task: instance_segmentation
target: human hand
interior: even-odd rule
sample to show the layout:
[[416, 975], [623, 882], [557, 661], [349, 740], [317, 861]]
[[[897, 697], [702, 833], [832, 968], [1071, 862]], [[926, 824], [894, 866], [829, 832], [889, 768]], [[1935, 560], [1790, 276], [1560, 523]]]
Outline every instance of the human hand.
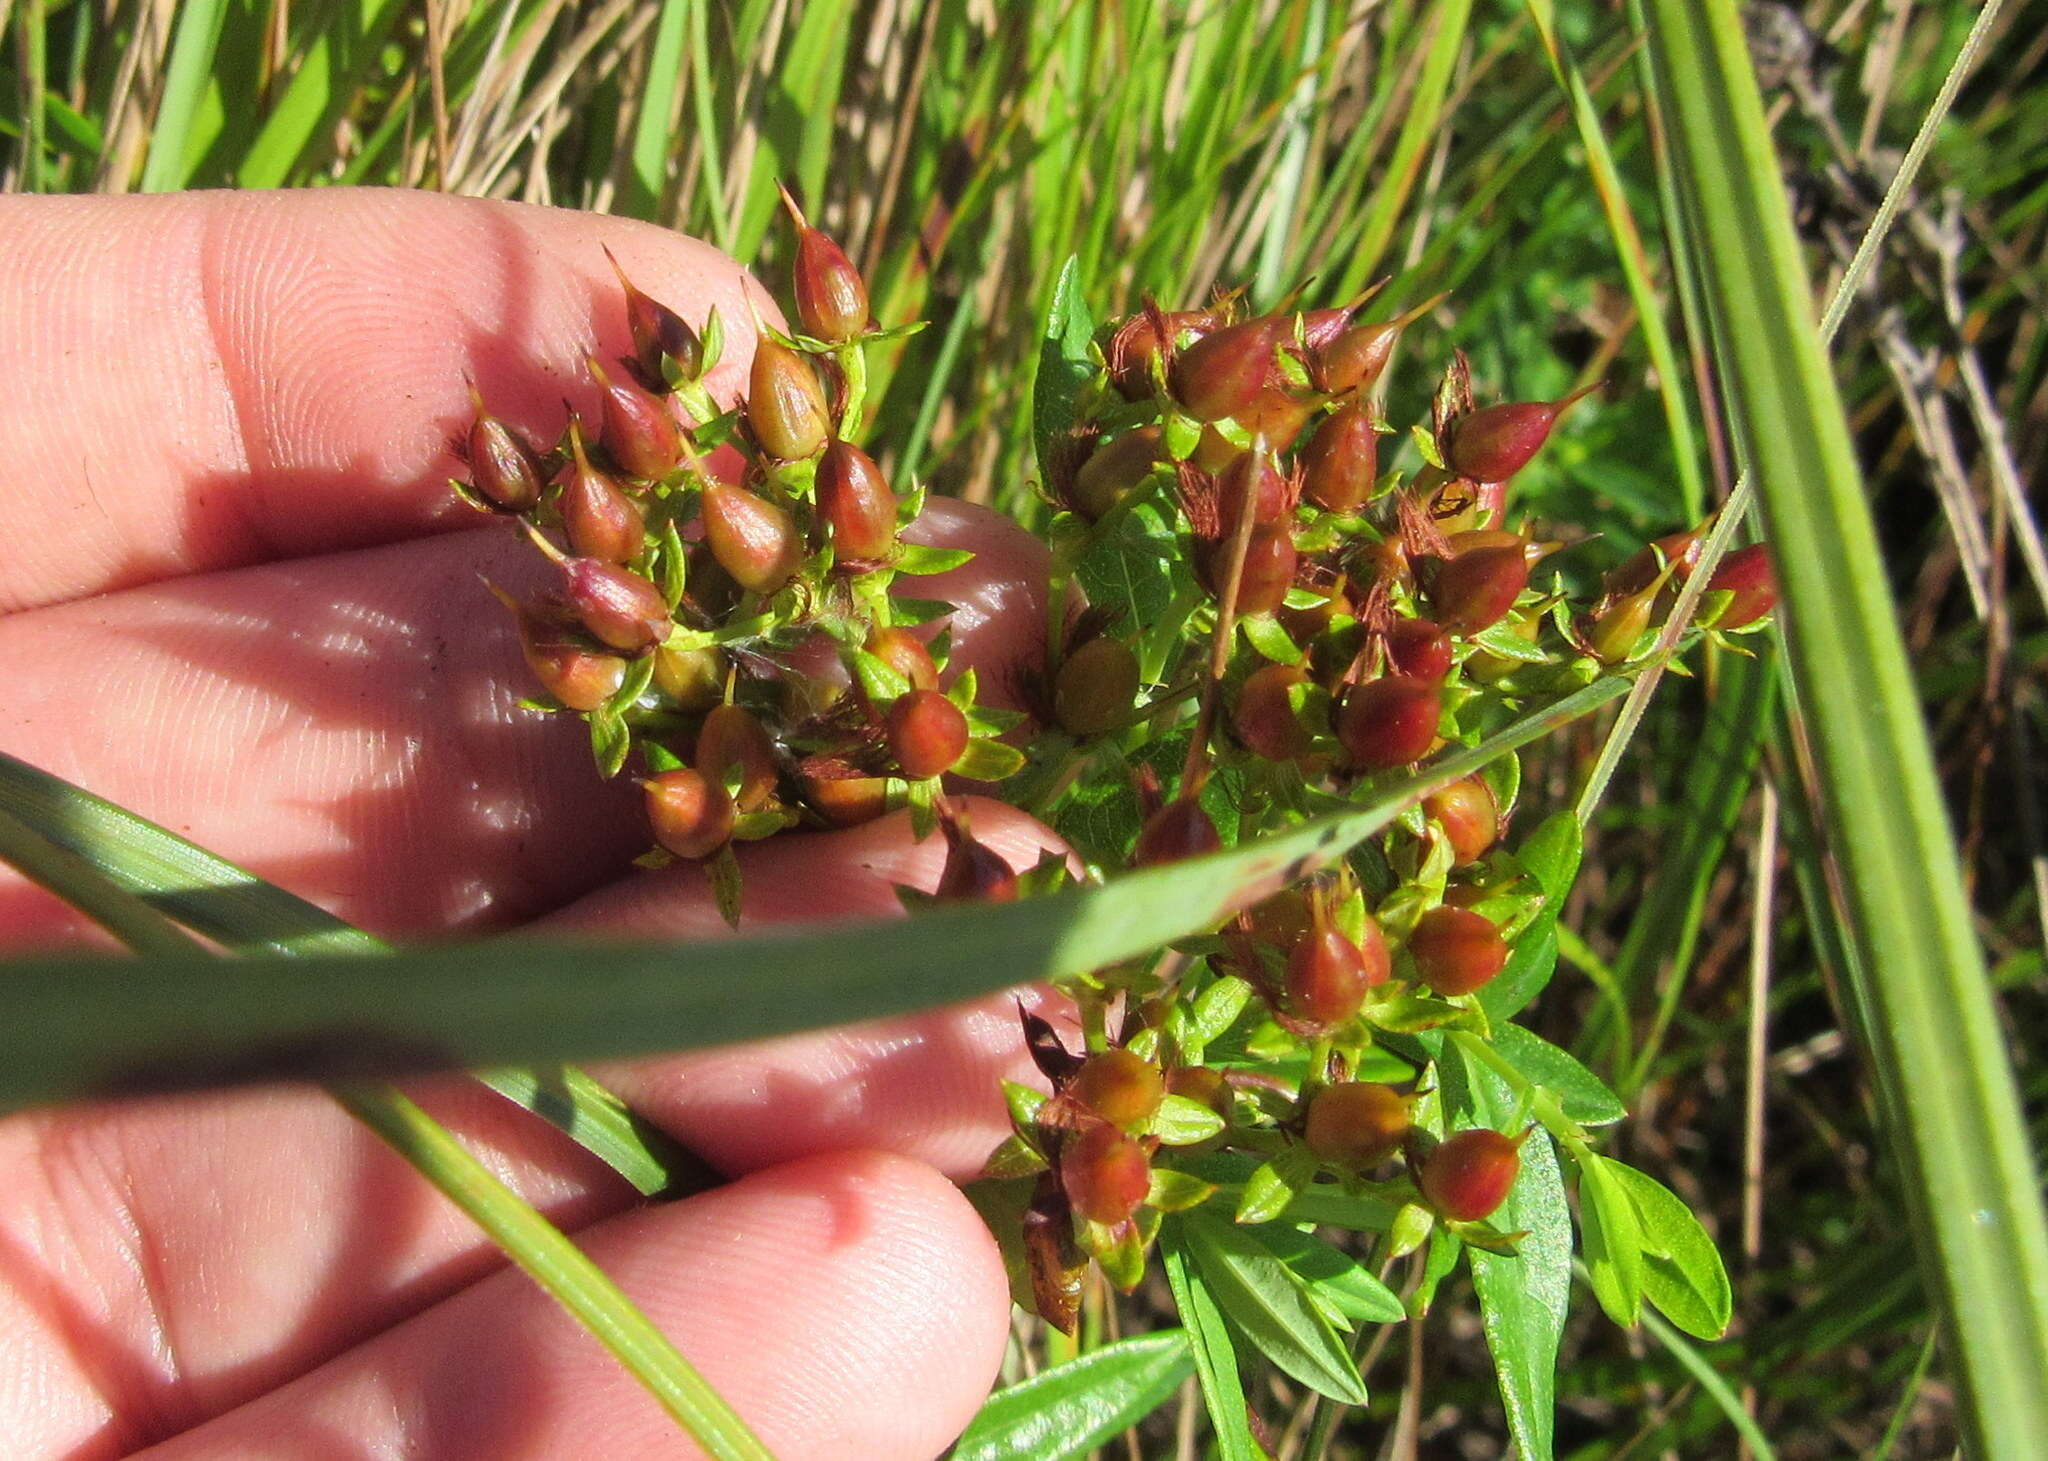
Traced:
[[[336, 192], [0, 201], [0, 423], [11, 530], [0, 554], [0, 662], [10, 670], [0, 747], [163, 823], [380, 935], [480, 934], [538, 920], [600, 934], [709, 937], [723, 930], [699, 869], [629, 870], [647, 840], [635, 791], [598, 782], [581, 722], [516, 710], [526, 675], [509, 624], [477, 581], [531, 582], [535, 555], [451, 499], [446, 440], [467, 419], [466, 372], [498, 414], [542, 437], [594, 402], [579, 361], [627, 349], [604, 244], [641, 287], [698, 322], [715, 303], [730, 331], [711, 389], [729, 398], [752, 350], [741, 271], [707, 246], [624, 221], [427, 194]], [[643, 1457], [697, 1454], [635, 1382], [404, 1164], [314, 1090], [279, 1088], [33, 1113], [0, 1123], [0, 1421], [14, 1457], [184, 1456]], [[1017, 1073], [1015, 1010], [999, 999], [910, 1019], [601, 1071], [607, 1085], [740, 1181], [682, 1203], [634, 1210], [626, 1187], [551, 1129], [466, 1081], [419, 1082], [413, 1093], [524, 1195], [579, 1238], [783, 1458], [928, 1457], [943, 1448], [985, 1394], [1003, 1346], [1008, 1294], [989, 1234], [942, 1174], [966, 1176], [1005, 1131], [995, 1078]], [[895, 817], [845, 832], [783, 836], [745, 850], [747, 920], [893, 915], [895, 882], [932, 887], [944, 852]], [[955, 659], [999, 687], [1041, 621], [1042, 548], [991, 514], [935, 501], [926, 520], [976, 561], [917, 590], [957, 601]], [[0, 869], [0, 949], [63, 946], [92, 937], [60, 904]], [[1021, 869], [1052, 839], [1029, 818], [992, 803], [976, 805], [975, 832]]]

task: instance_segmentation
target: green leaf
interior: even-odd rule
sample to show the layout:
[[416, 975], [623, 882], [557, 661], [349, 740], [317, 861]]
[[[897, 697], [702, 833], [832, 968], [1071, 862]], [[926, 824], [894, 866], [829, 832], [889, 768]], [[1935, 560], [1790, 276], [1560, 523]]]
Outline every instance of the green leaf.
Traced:
[[1648, 1174], [1608, 1158], [1604, 1164], [1610, 1180], [1633, 1201], [1645, 1254], [1644, 1295], [1682, 1331], [1710, 1341], [1724, 1334], [1732, 1313], [1732, 1289], [1718, 1250], [1700, 1222], [1686, 1204]]
[[1031, 433], [1042, 481], [1051, 481], [1050, 444], [1071, 429], [1076, 418], [1075, 395], [1095, 372], [1088, 351], [1095, 324], [1085, 301], [1085, 289], [1079, 276], [1079, 256], [1074, 254], [1061, 267], [1043, 329], [1031, 391], [1032, 407]]
[[1287, 1210], [1298, 1194], [1314, 1180], [1319, 1163], [1304, 1146], [1290, 1144], [1277, 1155], [1257, 1168], [1246, 1181], [1234, 1213], [1234, 1220], [1241, 1224], [1263, 1223], [1278, 1217]]
[[972, 550], [943, 548], [917, 544], [903, 544], [889, 566], [896, 572], [916, 576], [926, 576], [944, 573], [962, 566], [974, 557]]
[[1224, 1128], [1224, 1119], [1208, 1106], [1184, 1096], [1167, 1094], [1145, 1128], [1147, 1132], [1158, 1137], [1165, 1146], [1193, 1145], [1219, 1134]]
[[1495, 1027], [1493, 1042], [1495, 1049], [1528, 1079], [1556, 1094], [1565, 1113], [1572, 1121], [1591, 1127], [1620, 1121], [1627, 1113], [1623, 1104], [1601, 1079], [1567, 1052], [1518, 1025], [1506, 1024]]
[[1604, 1311], [1618, 1325], [1631, 1328], [1639, 1318], [1644, 1288], [1644, 1263], [1639, 1225], [1632, 1197], [1608, 1174], [1606, 1159], [1589, 1152], [1580, 1157], [1580, 1221], [1591, 1284]]
[[1263, 1246], [1308, 1286], [1312, 1295], [1327, 1302], [1348, 1320], [1373, 1323], [1401, 1322], [1407, 1315], [1400, 1297], [1351, 1256], [1325, 1240], [1282, 1221], [1245, 1226], [1242, 1230]]
[[1274, 1254], [1241, 1228], [1198, 1211], [1179, 1218], [1190, 1251], [1219, 1306], [1241, 1333], [1280, 1369], [1321, 1394], [1347, 1404], [1366, 1404], [1366, 1390], [1351, 1356], [1335, 1330], [1305, 1292], [1305, 1285]]
[[1183, 1230], [1184, 1218], [1170, 1217], [1163, 1222], [1160, 1239], [1162, 1267], [1191, 1344], [1195, 1367], [1217, 1444], [1218, 1461], [1265, 1461], [1265, 1454], [1251, 1435], [1234, 1343], [1229, 1326], [1199, 1267], [1190, 1259]]
[[1476, 995], [1479, 1003], [1495, 1026], [1503, 1025], [1539, 994], [1555, 970], [1557, 921], [1576, 876], [1583, 849], [1583, 831], [1570, 812], [1552, 814], [1514, 853], [1517, 859], [1543, 889], [1546, 902], [1517, 937], [1506, 967]]
[[1083, 1456], [1139, 1421], [1167, 1399], [1195, 1366], [1187, 1332], [1170, 1328], [1116, 1343], [1080, 1356], [1001, 1391], [990, 1398], [955, 1445], [949, 1461], [1064, 1461]]
[[1024, 753], [1005, 743], [977, 736], [969, 740], [962, 754], [950, 769], [951, 774], [972, 780], [990, 782], [1006, 779], [1024, 769], [1028, 761]]
[[1206, 1201], [1219, 1190], [1217, 1185], [1185, 1172], [1165, 1167], [1154, 1166], [1145, 1204], [1164, 1212], [1181, 1212], [1197, 1206]]
[[1238, 623], [1245, 638], [1259, 654], [1268, 660], [1283, 664], [1296, 664], [1302, 659], [1302, 652], [1270, 613], [1245, 616]]

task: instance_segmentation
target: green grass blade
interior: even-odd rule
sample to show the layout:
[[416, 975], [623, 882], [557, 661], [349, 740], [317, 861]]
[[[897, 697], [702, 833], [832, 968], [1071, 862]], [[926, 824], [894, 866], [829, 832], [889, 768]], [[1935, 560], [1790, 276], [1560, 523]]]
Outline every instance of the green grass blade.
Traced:
[[21, 959], [10, 969], [11, 1019], [0, 1027], [0, 1110], [94, 1093], [174, 1088], [284, 1077], [349, 1078], [431, 1068], [555, 1061], [701, 1047], [906, 1012], [1146, 954], [1214, 922], [1346, 851], [1424, 795], [1614, 699], [1626, 679], [1598, 681], [1362, 804], [1230, 851], [1119, 878], [1111, 884], [998, 907], [941, 905], [907, 921], [767, 930], [750, 938], [675, 945], [607, 944], [604, 958], [537, 939], [419, 949], [373, 957], [163, 959], [139, 986], [128, 961], [80, 956]]
[[1867, 1035], [1945, 1328], [1966, 1403], [1962, 1424], [1972, 1452], [1984, 1458], [2028, 1454], [2048, 1428], [2048, 1235], [2008, 1054], [1999, 1027], [1847, 424], [1810, 315], [1809, 286], [1737, 12], [1730, 0], [1650, 0], [1648, 45], [1696, 240], [1706, 306], [1728, 371], [1728, 407], [1752, 463], [1782, 582], [1791, 677], [1808, 712], [1820, 791], [1849, 916], [1852, 984], [1870, 1016]]
[[226, 0], [186, 0], [179, 8], [168, 64], [140, 182], [141, 192], [167, 191], [188, 185], [195, 160], [195, 124], [210, 84], [228, 7]]
[[689, 26], [692, 0], [662, 0], [644, 90], [639, 98], [630, 151], [630, 166], [615, 210], [642, 219], [655, 220], [663, 196], [685, 64], [684, 49]]
[[304, 60], [284, 89], [234, 173], [238, 185], [248, 188], [272, 188], [284, 185], [305, 162], [308, 149], [322, 133], [324, 126], [359, 83], [360, 77], [344, 74], [351, 58], [360, 66], [369, 64], [404, 8], [404, 0], [360, 0], [337, 11], [308, 48]]

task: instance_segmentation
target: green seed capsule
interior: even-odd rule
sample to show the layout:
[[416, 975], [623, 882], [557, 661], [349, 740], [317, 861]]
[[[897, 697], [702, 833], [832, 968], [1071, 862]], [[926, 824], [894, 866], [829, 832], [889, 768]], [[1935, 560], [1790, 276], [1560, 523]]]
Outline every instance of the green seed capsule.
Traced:
[[806, 358], [775, 341], [764, 338], [758, 342], [752, 366], [746, 412], [747, 421], [762, 449], [783, 460], [805, 459], [822, 449], [831, 434], [829, 414], [818, 375]]

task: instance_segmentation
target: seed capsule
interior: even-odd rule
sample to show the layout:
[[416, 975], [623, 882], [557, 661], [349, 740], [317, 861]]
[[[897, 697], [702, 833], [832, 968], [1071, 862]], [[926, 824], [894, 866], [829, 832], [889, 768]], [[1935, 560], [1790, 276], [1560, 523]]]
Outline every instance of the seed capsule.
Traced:
[[1244, 451], [1236, 454], [1217, 479], [1216, 490], [1221, 537], [1226, 541], [1233, 537], [1247, 501], [1251, 506], [1255, 527], [1270, 527], [1284, 522], [1291, 504], [1289, 486], [1267, 453]]
[[1441, 826], [1452, 849], [1456, 865], [1462, 866], [1475, 862], [1493, 846], [1499, 835], [1499, 812], [1493, 793], [1483, 780], [1473, 776], [1451, 784], [1427, 796], [1423, 803], [1424, 811]]
[[798, 232], [793, 284], [799, 320], [805, 333], [817, 339], [835, 343], [851, 340], [865, 331], [869, 320], [869, 300], [863, 279], [839, 245], [821, 231], [810, 226], [785, 188], [781, 194]]
[[1492, 980], [1506, 964], [1510, 949], [1491, 920], [1471, 910], [1444, 905], [1424, 914], [1409, 937], [1408, 950], [1416, 965], [1421, 981], [1441, 996], [1452, 997], [1471, 993]]
[[1673, 579], [1683, 582], [1697, 564], [1704, 546], [1704, 532], [1696, 527], [1664, 536], [1634, 554], [1606, 576], [1603, 586], [1605, 597], [1619, 598], [1638, 593], [1654, 584], [1667, 566], [1673, 568]]
[[605, 251], [625, 295], [628, 325], [635, 348], [634, 362], [643, 383], [651, 389], [661, 389], [666, 383], [661, 361], [665, 355], [676, 363], [680, 377], [693, 382], [702, 375], [702, 342], [696, 332], [673, 310], [636, 288], [607, 247]]
[[835, 439], [827, 446], [816, 470], [815, 489], [819, 513], [829, 532], [836, 557], [841, 561], [883, 559], [895, 545], [898, 503], [880, 469], [870, 456], [849, 442]]
[[1074, 1209], [1091, 1222], [1112, 1226], [1128, 1220], [1145, 1199], [1150, 1187], [1150, 1164], [1141, 1144], [1112, 1125], [1105, 1123], [1092, 1126], [1070, 1139], [1060, 1156], [1061, 1183]]
[[1598, 384], [1587, 386], [1556, 402], [1511, 402], [1485, 408], [1456, 418], [1447, 429], [1442, 449], [1445, 463], [1459, 475], [1480, 482], [1502, 482], [1521, 469], [1539, 452], [1563, 412]]
[[908, 780], [924, 780], [948, 770], [964, 752], [969, 738], [969, 727], [963, 712], [937, 690], [913, 690], [895, 700], [888, 713], [886, 734], [889, 751]]
[[882, 816], [887, 810], [887, 778], [873, 777], [848, 778], [806, 778], [803, 784], [805, 803], [833, 826], [842, 828], [860, 825]]
[[611, 460], [629, 476], [656, 482], [670, 475], [681, 459], [682, 445], [676, 422], [666, 402], [629, 378], [612, 379], [594, 357], [586, 357], [586, 365], [601, 391], [600, 443]]
[[1160, 458], [1160, 432], [1157, 426], [1145, 425], [1128, 432], [1100, 446], [1079, 469], [1073, 480], [1071, 505], [1076, 512], [1093, 521], [1105, 515], [1123, 495], [1143, 481]]
[[934, 661], [923, 643], [909, 630], [899, 627], [877, 627], [872, 629], [863, 647], [900, 675], [916, 690], [933, 690], [937, 688], [938, 676]]
[[1429, 585], [1429, 597], [1441, 623], [1455, 634], [1474, 635], [1506, 617], [1528, 581], [1530, 567], [1525, 545], [1518, 538], [1511, 544], [1468, 547], [1440, 565]]
[[1133, 314], [1116, 329], [1106, 353], [1112, 381], [1128, 400], [1142, 400], [1152, 395], [1154, 364], [1182, 333], [1205, 334], [1222, 326], [1227, 318], [1221, 310], [1209, 310], [1163, 313], [1149, 310]]
[[1412, 764], [1427, 754], [1435, 742], [1442, 707], [1439, 685], [1405, 675], [1388, 675], [1353, 687], [1341, 703], [1336, 720], [1336, 734], [1344, 749], [1346, 765], [1361, 771], [1379, 771]]
[[761, 808], [775, 792], [779, 774], [774, 742], [758, 718], [742, 706], [726, 703], [712, 707], [699, 730], [692, 761], [703, 774], [724, 786], [735, 767], [739, 771], [737, 792], [733, 796], [740, 810], [750, 812]]
[[1219, 329], [1192, 343], [1175, 357], [1169, 374], [1174, 396], [1188, 415], [1209, 422], [1232, 418], [1253, 405], [1262, 392], [1277, 381], [1274, 351], [1282, 339], [1287, 320], [1277, 316], [1268, 316]]
[[1166, 1072], [1165, 1085], [1168, 1093], [1197, 1102], [1228, 1120], [1233, 1112], [1230, 1089], [1223, 1070], [1207, 1067], [1183, 1066]]
[[1338, 929], [1327, 926], [1317, 927], [1295, 945], [1289, 957], [1285, 983], [1287, 1011], [1299, 1019], [1327, 1028], [1343, 1023], [1358, 1013], [1369, 991], [1389, 978], [1389, 955], [1376, 924], [1368, 917], [1366, 946], [1355, 944]]
[[948, 844], [947, 854], [934, 895], [941, 900], [999, 903], [1014, 901], [1019, 892], [1016, 874], [1005, 860], [992, 849], [975, 838], [960, 818], [941, 813], [940, 829]]
[[1587, 644], [1594, 656], [1604, 664], [1619, 664], [1629, 659], [1649, 626], [1657, 600], [1663, 588], [1662, 581], [1653, 581], [1650, 586], [1613, 602], [1595, 617], [1587, 637]]
[[724, 653], [713, 647], [677, 650], [663, 646], [655, 651], [654, 683], [680, 710], [693, 713], [707, 710], [717, 703], [722, 693], [727, 668]]
[[578, 618], [595, 637], [613, 648], [636, 654], [649, 650], [666, 638], [672, 627], [667, 605], [659, 590], [647, 580], [607, 562], [585, 557], [562, 559], [566, 598]]
[[743, 589], [762, 594], [773, 593], [789, 581], [801, 564], [803, 544], [787, 511], [745, 489], [714, 480], [707, 483], [700, 499], [706, 539], [717, 562]]
[[1520, 1169], [1519, 1141], [1486, 1128], [1459, 1131], [1434, 1148], [1422, 1162], [1417, 1182], [1426, 1200], [1440, 1214], [1455, 1221], [1474, 1222], [1487, 1218], [1500, 1208], [1511, 1191]]
[[476, 413], [464, 443], [464, 454], [478, 493], [504, 511], [523, 514], [539, 504], [544, 482], [538, 454], [517, 430], [487, 412], [480, 394], [473, 385], [469, 393]]
[[1297, 665], [1269, 664], [1251, 673], [1239, 689], [1232, 717], [1232, 727], [1241, 743], [1263, 759], [1276, 762], [1293, 761], [1309, 753], [1312, 737], [1300, 722], [1290, 698], [1292, 688], [1308, 681], [1307, 671]]
[[[1238, 589], [1236, 613], [1246, 615], [1273, 612], [1281, 607], [1294, 582], [1299, 560], [1292, 536], [1292, 524], [1286, 521], [1254, 528], [1250, 536]], [[1211, 547], [1207, 561], [1210, 581], [1219, 596], [1228, 575], [1232, 541], [1226, 537]]]
[[627, 667], [625, 659], [595, 649], [573, 636], [564, 624], [535, 613], [501, 594], [501, 599], [514, 609], [523, 655], [536, 680], [558, 702], [572, 711], [594, 711], [617, 693], [623, 683]]
[[827, 404], [817, 374], [807, 359], [775, 341], [764, 337], [758, 342], [751, 370], [749, 396], [745, 407], [748, 424], [762, 448], [779, 459], [794, 460], [811, 456], [825, 444], [831, 433]]
[[1370, 1168], [1395, 1153], [1410, 1128], [1408, 1101], [1387, 1085], [1363, 1082], [1344, 1082], [1324, 1087], [1310, 1100], [1303, 1133], [1309, 1150], [1320, 1160], [1342, 1170], [1356, 1172]]
[[684, 768], [661, 773], [644, 781], [648, 817], [657, 842], [675, 856], [694, 860], [712, 856], [730, 840], [736, 818], [734, 805], [723, 786], [696, 770]]
[[1709, 581], [1709, 591], [1729, 591], [1734, 595], [1714, 627], [1722, 629], [1738, 629], [1758, 621], [1774, 609], [1778, 596], [1766, 546], [1760, 543], [1740, 549], [1722, 562]]
[[1403, 327], [1398, 321], [1358, 325], [1348, 329], [1314, 355], [1320, 387], [1330, 394], [1369, 393], [1383, 372]]
[[1211, 818], [1193, 797], [1183, 797], [1168, 804], [1148, 819], [1141, 830], [1132, 855], [1133, 865], [1140, 868], [1157, 866], [1217, 851], [1221, 846], [1220, 837]]
[[1395, 671], [1427, 682], [1440, 682], [1448, 676], [1453, 660], [1453, 647], [1449, 637], [1436, 622], [1424, 619], [1396, 620], [1386, 633], [1386, 644], [1389, 659]]
[[1352, 512], [1369, 497], [1378, 477], [1378, 433], [1369, 412], [1354, 400], [1322, 420], [1302, 452], [1304, 495], [1321, 507], [1336, 512]]
[[1122, 640], [1104, 634], [1079, 646], [1063, 660], [1054, 683], [1054, 716], [1061, 729], [1078, 738], [1105, 734], [1121, 726], [1129, 717], [1140, 686], [1140, 667], [1135, 653]]
[[1288, 450], [1306, 424], [1311, 408], [1311, 403], [1298, 397], [1289, 389], [1279, 385], [1269, 385], [1235, 416], [1237, 423], [1255, 438], [1263, 438], [1274, 450]]
[[580, 427], [572, 420], [569, 431], [572, 459], [561, 486], [558, 505], [571, 549], [578, 554], [618, 564], [631, 562], [645, 547], [644, 513], [610, 476], [592, 466], [584, 449]]
[[1159, 1068], [1128, 1049], [1114, 1048], [1089, 1057], [1076, 1074], [1066, 1092], [1081, 1106], [1115, 1126], [1131, 1131], [1145, 1124], [1159, 1108], [1166, 1088]]

